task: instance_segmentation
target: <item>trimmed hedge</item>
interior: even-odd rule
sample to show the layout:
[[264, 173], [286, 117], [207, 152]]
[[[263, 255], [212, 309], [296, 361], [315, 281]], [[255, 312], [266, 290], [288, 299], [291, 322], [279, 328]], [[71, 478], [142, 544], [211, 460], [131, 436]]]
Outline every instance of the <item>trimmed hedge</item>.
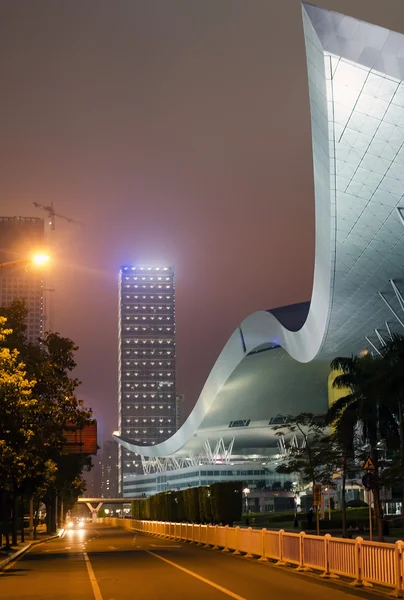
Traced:
[[176, 491], [161, 492], [147, 498], [132, 501], [132, 518], [140, 520], [152, 520], [178, 522], [230, 524], [241, 519], [242, 513], [242, 482], [217, 482], [209, 486], [203, 486]]

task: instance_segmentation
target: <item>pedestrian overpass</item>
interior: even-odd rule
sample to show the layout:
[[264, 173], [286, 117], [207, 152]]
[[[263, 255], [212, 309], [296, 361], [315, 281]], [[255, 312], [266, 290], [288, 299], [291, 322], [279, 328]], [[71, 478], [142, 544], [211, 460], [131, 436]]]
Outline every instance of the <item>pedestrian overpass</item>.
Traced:
[[142, 499], [138, 497], [136, 498], [125, 497], [125, 498], [119, 497], [121, 498], [89, 497], [80, 497], [77, 501], [78, 504], [86, 504], [91, 513], [93, 522], [95, 522], [97, 517], [98, 512], [104, 504], [118, 504], [122, 505], [125, 504], [129, 504], [133, 501], [138, 501]]

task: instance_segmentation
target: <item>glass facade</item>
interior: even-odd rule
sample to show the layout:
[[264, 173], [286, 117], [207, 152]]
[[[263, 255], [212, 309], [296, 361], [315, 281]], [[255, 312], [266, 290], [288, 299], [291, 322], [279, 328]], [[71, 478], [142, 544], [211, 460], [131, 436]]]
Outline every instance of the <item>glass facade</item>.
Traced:
[[292, 475], [279, 474], [256, 463], [244, 463], [233, 465], [200, 465], [196, 467], [185, 467], [174, 470], [129, 477], [124, 486], [124, 496], [130, 497], [143, 496], [148, 496], [168, 490], [178, 490], [212, 484], [219, 481], [240, 481], [252, 489], [264, 482], [269, 487], [276, 481], [282, 484], [291, 479]]
[[[149, 446], [160, 443], [172, 435], [176, 429], [175, 329], [175, 292], [174, 269], [169, 267], [124, 266], [120, 269], [119, 280], [119, 429], [122, 437], [138, 446]], [[119, 473], [120, 491], [122, 491], [125, 480], [131, 475], [143, 473], [140, 456], [120, 447], [119, 454]]]
[[[17, 265], [13, 267], [8, 266], [0, 270], [0, 306], [5, 307], [11, 304], [14, 299], [25, 300], [28, 309], [27, 326], [27, 337], [30, 342], [35, 342], [43, 336], [44, 318], [44, 288], [43, 273], [32, 268], [27, 270], [26, 265]], [[42, 218], [18, 217], [0, 217], [0, 237], [1, 241], [0, 256], [0, 262], [8, 262], [16, 260], [29, 258], [33, 253], [43, 248], [45, 240], [44, 223]]]

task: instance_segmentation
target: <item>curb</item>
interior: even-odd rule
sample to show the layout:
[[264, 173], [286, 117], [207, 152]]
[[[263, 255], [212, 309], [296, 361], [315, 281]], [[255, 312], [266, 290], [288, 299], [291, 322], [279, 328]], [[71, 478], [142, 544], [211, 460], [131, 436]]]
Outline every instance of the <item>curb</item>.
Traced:
[[58, 532], [48, 538], [41, 540], [35, 540], [29, 543], [25, 546], [16, 552], [0, 562], [0, 572], [3, 571], [6, 566], [10, 563], [18, 560], [34, 546], [50, 541], [60, 536]]

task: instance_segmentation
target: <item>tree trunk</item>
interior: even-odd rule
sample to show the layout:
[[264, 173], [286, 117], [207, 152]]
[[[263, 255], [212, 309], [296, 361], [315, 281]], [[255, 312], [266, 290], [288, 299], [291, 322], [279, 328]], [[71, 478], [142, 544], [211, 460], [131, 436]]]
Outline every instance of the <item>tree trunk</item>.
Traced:
[[14, 489], [12, 496], [12, 545], [15, 546], [18, 544], [18, 529], [17, 508], [17, 493]]
[[60, 511], [59, 526], [62, 527], [64, 522], [64, 507], [63, 496], [60, 496], [60, 503], [59, 501]]
[[50, 498], [46, 504], [47, 516], [46, 520], [47, 528], [47, 533], [52, 534], [56, 532], [56, 516], [55, 512], [56, 504], [56, 498], [54, 494]]
[[380, 542], [384, 542], [383, 529], [383, 517], [381, 505], [379, 476], [378, 457], [376, 449], [374, 445], [371, 454], [372, 461], [375, 467], [374, 484], [373, 492], [374, 510], [376, 522], [377, 532], [378, 538]]
[[34, 505], [32, 495], [29, 500], [29, 539], [34, 539]]
[[24, 542], [25, 540], [25, 532], [24, 528], [25, 524], [24, 513], [24, 496], [22, 491], [21, 493], [21, 542]]
[[342, 533], [343, 537], [346, 538], [347, 536], [347, 529], [346, 508], [346, 502], [345, 495], [346, 489], [347, 467], [347, 457], [344, 453], [343, 461], [342, 476], [341, 499]]
[[5, 514], [4, 509], [3, 495], [3, 491], [1, 489], [0, 492], [0, 549], [3, 545], [3, 541], [4, 525], [4, 518]]
[[36, 539], [37, 529], [38, 524], [39, 520], [39, 512], [40, 500], [37, 500], [34, 509], [33, 529], [33, 539]]
[[383, 527], [383, 518], [381, 506], [380, 494], [380, 490], [377, 484], [373, 491], [374, 509], [377, 528], [378, 539], [380, 542], [384, 542]]
[[4, 529], [5, 543], [5, 547], [7, 550], [11, 550], [10, 539], [9, 531], [10, 513], [10, 509], [8, 495], [7, 493], [3, 493], [3, 521]]

